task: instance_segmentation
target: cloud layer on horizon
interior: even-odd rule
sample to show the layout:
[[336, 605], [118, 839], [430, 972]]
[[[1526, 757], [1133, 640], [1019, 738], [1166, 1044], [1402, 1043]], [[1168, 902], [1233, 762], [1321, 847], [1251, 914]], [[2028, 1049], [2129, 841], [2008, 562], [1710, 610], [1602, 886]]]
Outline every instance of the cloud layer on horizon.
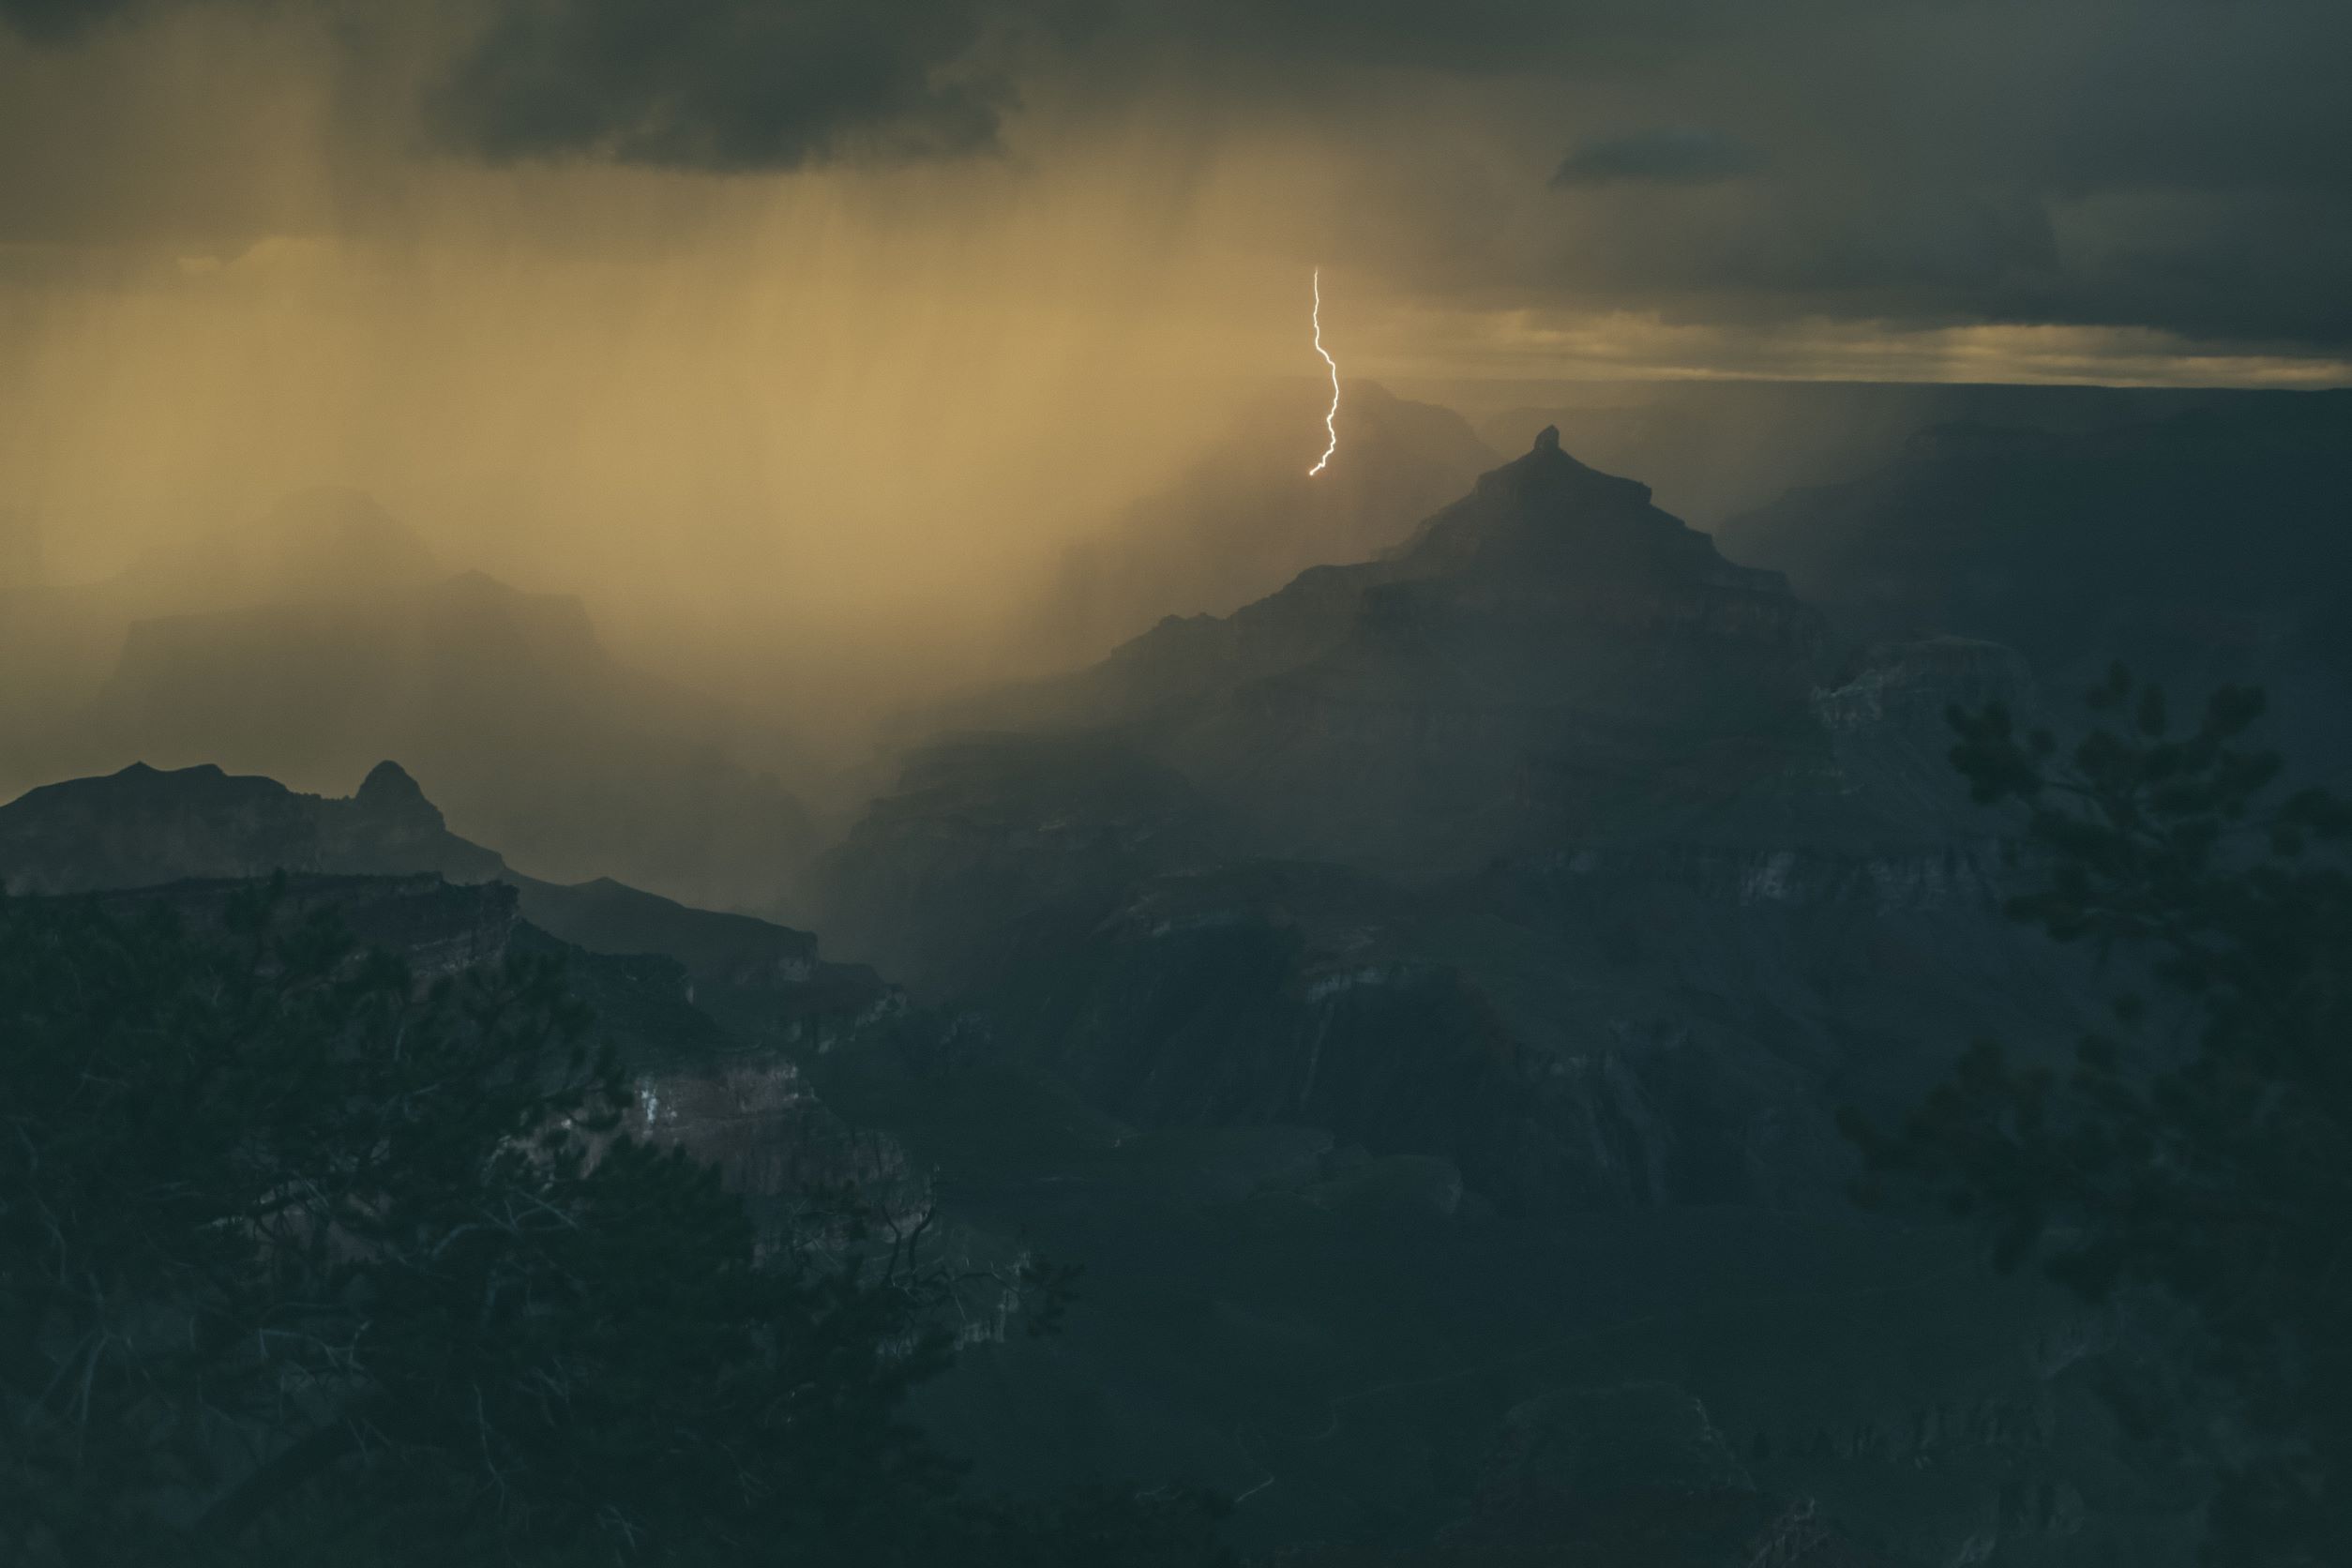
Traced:
[[[581, 164], [728, 175], [980, 158], [1046, 167], [1088, 138], [1083, 111], [1036, 124], [1033, 104], [1095, 105], [1113, 117], [1154, 102], [1173, 139], [1323, 138], [1325, 173], [1352, 201], [1320, 234], [1277, 234], [1275, 248], [1337, 256], [1430, 303], [1649, 311], [1671, 321], [1881, 320], [1920, 326], [2039, 324], [2147, 329], [2277, 353], [2336, 354], [2352, 341], [2352, 102], [2337, 77], [2352, 48], [2352, 8], [2325, 0], [2217, 7], [2195, 0], [1806, 0], [1769, 8], [1725, 0], [1468, 0], [1446, 8], [1366, 0], [535, 0], [361, 8], [331, 0], [0, 0], [0, 89], [80, 68], [80, 94], [105, 108], [44, 126], [37, 90], [0, 112], [0, 242], [52, 243], [211, 228], [219, 239], [343, 223], [369, 201], [363, 172], [419, 157], [498, 165]], [[256, 190], [235, 167], [243, 143], [202, 118], [198, 86], [157, 92], [139, 39], [194, 19], [244, 38], [294, 38], [281, 69], [311, 83], [332, 146], [304, 202]], [[142, 158], [200, 169], [167, 183], [143, 178]]]

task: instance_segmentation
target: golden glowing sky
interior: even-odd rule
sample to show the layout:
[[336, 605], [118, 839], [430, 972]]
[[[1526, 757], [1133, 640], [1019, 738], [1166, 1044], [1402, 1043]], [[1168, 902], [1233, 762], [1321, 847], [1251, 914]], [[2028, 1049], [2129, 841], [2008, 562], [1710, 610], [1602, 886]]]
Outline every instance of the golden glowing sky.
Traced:
[[[1325, 337], [1348, 376], [1407, 382], [1746, 377], [2313, 385], [2352, 381], [2340, 264], [2352, 251], [2340, 109], [2315, 100], [2344, 8], [2283, 0], [2262, 15], [2177, 1], [1788, 7], [1521, 4], [1049, 7], [918, 0], [882, 9], [728, 0], [668, 12], [646, 0], [354, 8], [238, 0], [0, 0], [0, 501], [43, 518], [54, 572], [101, 575], [161, 538], [234, 524], [301, 485], [356, 485], [415, 525], [447, 561], [593, 596], [622, 634], [689, 643], [788, 623], [809, 635], [895, 617], [916, 641], [984, 616], [976, 588], [1022, 577], [1228, 427], [1239, 388], [1322, 373], [1307, 338], [1308, 279], [1321, 265]], [[678, 32], [620, 49], [647, 16]]]

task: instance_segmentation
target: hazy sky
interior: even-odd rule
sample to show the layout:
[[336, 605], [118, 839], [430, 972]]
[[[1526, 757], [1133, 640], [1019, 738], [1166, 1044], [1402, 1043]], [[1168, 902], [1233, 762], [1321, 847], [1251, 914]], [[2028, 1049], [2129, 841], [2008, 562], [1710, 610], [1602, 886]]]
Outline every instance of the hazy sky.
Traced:
[[1218, 429], [1236, 381], [1316, 372], [1304, 343], [1306, 271], [1323, 266], [1329, 339], [1349, 375], [1560, 378], [1684, 375], [2324, 384], [2352, 381], [2352, 6], [2334, 0], [0, 0], [0, 500], [44, 515], [62, 566], [96, 572], [162, 532], [236, 520], [297, 484], [358, 483], [468, 564], [656, 601], [689, 579], [731, 614], [850, 622], [878, 603], [945, 605], [980, 575], [1023, 568]]

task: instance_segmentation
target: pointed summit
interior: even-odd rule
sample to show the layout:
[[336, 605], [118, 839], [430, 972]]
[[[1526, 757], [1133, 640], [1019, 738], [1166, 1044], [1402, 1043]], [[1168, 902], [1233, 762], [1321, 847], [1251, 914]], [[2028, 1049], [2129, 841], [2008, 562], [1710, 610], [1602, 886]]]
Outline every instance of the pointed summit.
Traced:
[[1548, 513], [1565, 506], [1580, 509], [1649, 510], [1651, 488], [1637, 481], [1604, 474], [1576, 460], [1561, 448], [1558, 426], [1549, 424], [1539, 432], [1527, 453], [1478, 477], [1473, 495], [1494, 501], [1508, 501]]
[[414, 777], [397, 762], [387, 760], [375, 764], [354, 795], [344, 800], [327, 799], [317, 803], [322, 861], [329, 868], [384, 875], [431, 869], [453, 882], [479, 882], [496, 877], [505, 869], [501, 855], [448, 832], [443, 811], [429, 799]]
[[405, 823], [440, 829], [445, 822], [442, 812], [428, 800], [418, 784], [397, 761], [386, 760], [374, 765], [353, 798], [354, 804], [368, 815], [384, 821], [400, 820]]

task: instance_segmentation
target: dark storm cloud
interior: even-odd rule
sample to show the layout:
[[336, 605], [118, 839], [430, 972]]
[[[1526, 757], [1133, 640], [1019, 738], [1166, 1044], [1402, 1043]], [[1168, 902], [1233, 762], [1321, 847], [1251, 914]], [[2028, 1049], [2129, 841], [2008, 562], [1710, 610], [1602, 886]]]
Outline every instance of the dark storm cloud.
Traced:
[[137, 0], [0, 0], [0, 21], [38, 42], [60, 42], [77, 37], [131, 8]]
[[[1549, 253], [1528, 259], [1516, 283], [1532, 294], [1553, 285], [1579, 298], [1641, 302], [1677, 321], [1757, 324], [1803, 318], [1876, 319], [1910, 327], [2044, 324], [2158, 328], [2194, 339], [2285, 351], [2352, 344], [2352, 300], [2341, 284], [2352, 272], [2352, 203], [2285, 192], [2164, 192], [2069, 202], [2036, 189], [1763, 178], [1701, 188], [1608, 185], [1579, 190], [1589, 201], [1563, 226]], [[1672, 190], [1672, 203], [1642, 203], [1641, 191]]]
[[1603, 138], [1579, 145], [1565, 158], [1552, 176], [1554, 186], [1569, 187], [1631, 183], [1711, 184], [1762, 171], [1764, 159], [1755, 148], [1716, 130], [1693, 127], [1666, 127]]
[[[990, 151], [1009, 140], [1019, 104], [1068, 89], [1108, 107], [1152, 101], [1182, 135], [1204, 124], [1243, 142], [1268, 121], [1323, 123], [1339, 158], [1372, 128], [1426, 115], [1456, 163], [1440, 171], [1372, 168], [1347, 214], [1364, 264], [1428, 298], [1608, 307], [1748, 321], [1780, 315], [2137, 325], [2306, 345], [2347, 340], [2342, 278], [2352, 271], [2352, 99], [2340, 80], [2352, 50], [2352, 4], [2329, 0], [0, 0], [0, 23], [63, 49], [138, 15], [204, 7], [279, 15], [330, 9], [346, 32], [412, 28], [430, 41], [398, 98], [423, 144], [493, 163], [558, 158], [732, 172]], [[0, 229], [16, 186], [63, 205], [54, 157], [0, 148]]]
[[[536, 158], [583, 157], [656, 166], [729, 171], [794, 168], [854, 153], [913, 158], [990, 149], [1016, 92], [1003, 63], [986, 58], [991, 47], [1056, 28], [1081, 13], [1070, 0], [485, 0], [456, 8], [462, 37], [419, 95], [427, 141], [493, 162]], [[170, 10], [236, 8], [237, 0], [0, 0], [0, 24], [38, 46], [70, 47], [117, 21]], [[337, 0], [243, 0], [242, 9], [329, 17], [364, 55], [362, 39], [432, 21], [430, 5], [366, 7]]]
[[1587, 65], [1603, 65], [1622, 55], [1629, 41], [1670, 36], [1684, 24], [1695, 0], [1659, 0], [1646, 7], [1637, 0], [1455, 0], [1441, 7], [1420, 0], [1197, 0], [1193, 4], [1155, 5], [1147, 2], [1110, 10], [1108, 25], [1137, 38], [1167, 39], [1229, 54], [1266, 57], [1324, 68], [1352, 65], [1413, 66], [1487, 74], [1562, 62], [1563, 50]]
[[436, 128], [449, 143], [491, 159], [588, 154], [650, 165], [727, 170], [798, 167], [863, 145], [899, 155], [954, 154], [993, 147], [1013, 88], [1001, 70], [976, 66], [971, 56], [1007, 19], [973, 0], [916, 0], [912, 3], [836, 0], [782, 5], [751, 0], [504, 0], [430, 98]]
[[1312, 98], [1334, 73], [1365, 67], [1485, 74], [1575, 61], [1578, 69], [1599, 68], [1623, 53], [1622, 40], [1668, 37], [1696, 1], [1456, 0], [1441, 8], [1410, 0], [489, 0], [490, 23], [454, 66], [430, 106], [441, 133], [488, 158], [589, 153], [625, 162], [725, 170], [795, 167], [855, 150], [921, 156], [990, 149], [1018, 94], [1013, 54], [1033, 70], [1133, 82], [1178, 60], [1207, 83], [1245, 80], [1250, 89]]
[[0, 23], [37, 42], [54, 43], [74, 39], [101, 25], [142, 8], [146, 0], [0, 0]]

